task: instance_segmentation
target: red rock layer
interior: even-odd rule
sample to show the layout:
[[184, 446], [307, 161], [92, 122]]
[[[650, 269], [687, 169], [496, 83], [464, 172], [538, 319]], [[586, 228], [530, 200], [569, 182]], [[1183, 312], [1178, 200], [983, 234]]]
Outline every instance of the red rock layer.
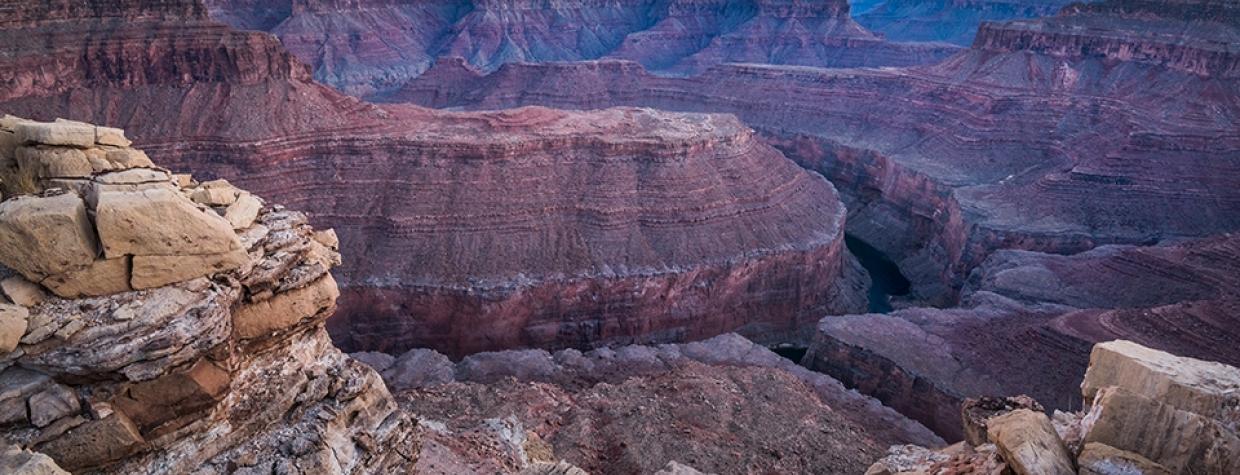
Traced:
[[571, 61], [612, 57], [637, 60], [648, 67], [680, 72], [697, 71], [721, 62], [767, 62], [824, 66], [903, 65], [928, 63], [942, 58], [958, 49], [949, 45], [894, 44], [872, 35], [850, 19], [847, 3], [841, 0], [752, 0], [743, 2], [711, 0], [595, 0], [584, 2], [545, 2], [524, 0], [430, 1], [369, 0], [365, 1], [293, 1], [283, 19], [275, 20], [285, 8], [260, 7], [238, 0], [210, 0], [212, 15], [237, 27], [270, 30], [297, 56], [313, 66], [316, 78], [357, 96], [390, 91], [426, 70], [438, 58], [460, 57], [481, 70], [491, 71], [502, 65], [517, 62]]
[[[1157, 62], [1088, 56], [1060, 56], [1034, 48], [1005, 52], [977, 47], [932, 66], [893, 70], [827, 70], [761, 65], [722, 65], [694, 77], [658, 77], [631, 63], [607, 62], [508, 65], [487, 76], [446, 60], [387, 100], [433, 105], [492, 108], [534, 103], [574, 109], [628, 104], [679, 110], [733, 113], [768, 136], [792, 159], [823, 173], [839, 186], [854, 215], [855, 234], [911, 269], [914, 291], [924, 302], [951, 303], [965, 275], [995, 249], [1012, 248], [1062, 253], [1077, 252], [1105, 243], [1150, 243], [1169, 236], [1201, 237], [1240, 229], [1240, 171], [1234, 158], [1240, 151], [1236, 119], [1240, 114], [1240, 81]], [[1087, 33], [1099, 38], [1117, 37], [1139, 46], [1143, 34], [1120, 29]], [[1164, 30], [1183, 24], [1181, 20], [1161, 18]]]
[[[316, 222], [339, 229], [347, 265], [340, 273], [347, 296], [335, 328], [349, 347], [395, 350], [428, 345], [452, 354], [518, 346], [586, 346], [605, 342], [662, 341], [708, 336], [738, 329], [769, 339], [791, 338], [839, 301], [836, 281], [841, 274], [843, 210], [830, 183], [797, 167], [732, 118], [626, 109], [582, 114], [536, 108], [494, 113], [444, 113], [397, 105], [383, 110], [318, 85], [268, 34], [234, 32], [197, 14], [183, 19], [174, 10], [150, 19], [139, 11], [129, 18], [110, 9], [108, 17], [35, 23], [2, 30], [3, 47], [20, 48], [0, 58], [4, 71], [15, 71], [0, 108], [36, 118], [64, 117], [125, 127], [142, 147], [164, 163], [208, 177], [223, 176], [273, 199], [311, 211]], [[55, 69], [38, 65], [52, 56]]]
[[1234, 343], [1240, 336], [1240, 279], [1233, 270], [1240, 264], [1240, 239], [1230, 236], [1166, 246], [1148, 247], [1110, 246], [1073, 256], [1060, 256], [1020, 251], [999, 251], [977, 270], [966, 293], [966, 308], [947, 310], [916, 308], [888, 314], [823, 318], [819, 325], [819, 335], [804, 361], [807, 366], [826, 373], [927, 425], [949, 440], [961, 437], [958, 406], [963, 398], [991, 394], [1009, 395], [1030, 394], [1051, 409], [1080, 408], [1079, 388], [1093, 343], [1117, 339], [1137, 341], [1163, 350], [1230, 364], [1240, 361], [1240, 351]]

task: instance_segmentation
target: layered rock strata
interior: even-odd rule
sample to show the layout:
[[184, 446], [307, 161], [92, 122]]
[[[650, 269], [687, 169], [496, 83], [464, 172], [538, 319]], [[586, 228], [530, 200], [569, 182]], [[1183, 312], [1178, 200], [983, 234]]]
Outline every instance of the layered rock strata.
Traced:
[[[774, 341], [795, 337], [821, 314], [841, 312], [838, 280], [842, 263], [842, 209], [830, 184], [798, 169], [734, 119], [718, 116], [668, 114], [639, 109], [570, 114], [541, 109], [486, 113], [446, 113], [403, 106], [377, 108], [311, 82], [308, 73], [267, 34], [235, 32], [209, 20], [194, 1], [90, 13], [74, 20], [15, 22], [0, 32], [13, 54], [0, 61], [18, 72], [0, 107], [46, 119], [55, 114], [127, 127], [136, 141], [174, 167], [191, 169], [208, 178], [226, 178], [263, 196], [306, 209], [318, 223], [341, 228], [346, 265], [338, 273], [345, 288], [339, 336], [352, 348], [399, 350], [430, 344], [452, 354], [529, 345], [584, 346], [607, 342], [663, 341], [710, 336], [735, 329]], [[34, 62], [61, 56], [62, 73], [44, 78]], [[182, 75], [193, 64], [204, 70]]]
[[427, 70], [438, 58], [461, 58], [480, 70], [491, 71], [507, 63], [587, 60], [607, 57], [635, 60], [650, 68], [678, 73], [693, 72], [723, 62], [756, 62], [839, 67], [922, 64], [944, 58], [958, 48], [944, 44], [889, 43], [865, 30], [850, 18], [848, 2], [836, 0], [811, 2], [779, 0], [734, 1], [696, 0], [637, 0], [546, 3], [525, 0], [417, 1], [371, 0], [356, 2], [298, 0], [260, 8], [246, 1], [212, 0], [208, 2], [212, 16], [240, 28], [263, 29], [277, 35], [290, 51], [314, 68], [315, 78], [357, 96], [390, 91]]
[[516, 467], [521, 456], [565, 460], [592, 473], [652, 473], [672, 462], [682, 462], [706, 473], [761, 472], [860, 472], [885, 447], [892, 444], [940, 445], [942, 441], [918, 424], [820, 374], [809, 371], [735, 334], [688, 344], [602, 348], [587, 352], [565, 350], [553, 353], [537, 350], [478, 353], [455, 363], [432, 351], [418, 348], [397, 357], [371, 353], [353, 355], [380, 370], [407, 409], [420, 415], [429, 431], [417, 467], [427, 473], [451, 473], [451, 465], [475, 452], [458, 440], [471, 434], [480, 436], [501, 427], [514, 434], [524, 450], [506, 450], [491, 460], [508, 460], [507, 466]]
[[1163, 350], [1238, 365], [1240, 357], [1233, 343], [1237, 337], [1238, 283], [1233, 269], [1240, 263], [1240, 241], [1232, 236], [1159, 247], [1107, 246], [1071, 257], [1019, 251], [1000, 251], [973, 273], [961, 308], [943, 310], [919, 308], [901, 310], [888, 315], [864, 315], [824, 318], [819, 325], [819, 336], [804, 360], [805, 365], [833, 376], [936, 430], [950, 440], [964, 436], [956, 410], [964, 398], [995, 394], [1000, 395], [1030, 394], [1051, 409], [1074, 409], [1082, 402], [1077, 391], [1085, 375], [1091, 343], [1123, 338]]
[[[17, 447], [5, 451], [1, 464], [18, 463], [35, 473], [58, 473], [34, 452], [44, 454], [62, 469], [78, 473], [234, 473], [238, 472], [395, 473], [407, 470], [417, 453], [413, 420], [399, 409], [377, 374], [333, 348], [323, 322], [333, 312], [338, 291], [329, 271], [340, 259], [307, 224], [306, 215], [277, 206], [264, 206], [247, 193], [218, 183], [199, 186], [186, 177], [176, 181], [148, 161], [127, 164], [105, 159], [106, 168], [70, 178], [38, 176], [34, 190], [14, 190], [6, 180], [0, 227], [7, 233], [57, 245], [60, 255], [38, 246], [6, 246], [0, 260], [24, 274], [69, 263], [84, 265], [31, 283], [21, 276], [8, 277], [1, 286], [7, 299], [0, 306], [0, 399], [0, 439]], [[122, 138], [122, 133], [79, 123], [44, 124], [22, 121], [15, 128], [24, 146], [45, 152], [61, 147], [84, 154], [100, 145], [101, 130]], [[236, 265], [220, 266], [212, 254], [181, 254], [186, 249], [210, 250], [219, 241], [240, 249]], [[164, 249], [154, 260], [166, 263], [147, 267], [141, 249]], [[113, 248], [129, 262], [115, 269], [106, 261]], [[48, 152], [46, 165], [76, 154]], [[242, 217], [236, 217], [235, 204], [251, 200]], [[140, 151], [116, 146], [132, 155]]]
[[858, 23], [890, 40], [899, 41], [941, 41], [966, 46], [972, 44], [981, 23], [1051, 16], [1072, 2], [1068, 0], [939, 0], [930, 1], [910, 0], [884, 0], [874, 7], [861, 12], [854, 3], [854, 15]]
[[[1016, 474], [1114, 474], [1231, 473], [1239, 468], [1240, 440], [1237, 431], [1237, 392], [1240, 388], [1240, 368], [1178, 356], [1121, 340], [1094, 345], [1082, 395], [1088, 407], [1073, 413], [1055, 412], [1053, 420], [1040, 411], [1011, 407], [984, 420], [990, 443], [980, 444], [970, 441], [942, 450], [902, 449], [877, 462], [865, 473], [875, 475], [902, 472], [929, 473], [958, 472], [961, 468], [984, 466], [1004, 467]], [[919, 457], [907, 457], [908, 452], [917, 452]]]
[[[1240, 206], [1234, 157], [1240, 149], [1235, 132], [1237, 81], [1231, 74], [1227, 43], [1237, 30], [1227, 15], [1181, 17], [1170, 2], [1151, 2], [1165, 8], [1129, 13], [1120, 2], [1044, 20], [989, 25], [987, 31], [1013, 31], [1014, 37], [981, 35], [973, 48], [933, 65], [900, 69], [826, 70], [765, 65], [720, 65], [693, 77], [662, 77], [648, 73], [639, 64], [608, 61], [507, 65], [488, 75], [447, 59], [387, 99], [441, 107], [497, 108], [533, 104], [571, 108], [596, 108], [627, 104], [674, 110], [735, 113], [793, 159], [836, 183], [850, 209], [850, 233], [890, 256], [912, 281], [914, 301], [939, 305], [954, 304], [966, 275], [996, 249], [1011, 248], [1070, 254], [1108, 243], [1147, 244], [1174, 237], [1202, 237], [1237, 230]], [[1071, 30], [1075, 36], [1108, 45], [1080, 49], [1081, 42], [1054, 33], [1077, 23], [1091, 26]]]

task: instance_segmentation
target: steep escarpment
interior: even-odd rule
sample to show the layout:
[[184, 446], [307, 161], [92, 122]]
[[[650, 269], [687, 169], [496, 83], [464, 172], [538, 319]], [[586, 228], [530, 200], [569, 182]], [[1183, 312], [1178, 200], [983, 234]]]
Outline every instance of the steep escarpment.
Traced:
[[963, 435], [955, 409], [964, 398], [985, 395], [1031, 394], [1049, 408], [1072, 410], [1081, 402], [1075, 393], [1083, 377], [1091, 344], [1119, 338], [1190, 356], [1233, 364], [1240, 362], [1235, 346], [1240, 287], [1233, 270], [1240, 259], [1240, 242], [1233, 236], [1155, 247], [1107, 246], [1069, 257], [1022, 251], [998, 251], [972, 274], [961, 309], [905, 309], [885, 316], [869, 315], [824, 318], [819, 325], [819, 336], [804, 360], [808, 366], [831, 375], [932, 428], [949, 440]]
[[865, 27], [893, 41], [942, 41], [965, 46], [972, 44], [981, 24], [988, 22], [1044, 17], [1054, 15], [1072, 0], [938, 0], [932, 1], [910, 0], [886, 0], [861, 13], [854, 5], [855, 20]]
[[462, 58], [479, 70], [490, 71], [508, 63], [588, 60], [609, 57], [635, 60], [649, 68], [678, 73], [696, 72], [720, 62], [761, 62], [821, 66], [868, 66], [921, 64], [941, 59], [958, 49], [947, 44], [911, 44], [887, 42], [865, 30], [851, 19], [846, 1], [807, 2], [782, 0], [727, 1], [707, 0], [642, 0], [539, 3], [522, 0], [491, 0], [467, 2], [434, 1], [430, 2], [386, 1], [341, 2], [293, 1], [286, 16], [275, 23], [270, 8], [256, 8], [247, 2], [209, 1], [213, 16], [240, 28], [257, 28], [272, 32], [298, 57], [314, 67], [316, 79], [356, 95], [388, 93], [426, 70], [439, 58]]
[[[1084, 54], [1063, 55], [1036, 46], [1013, 43], [1006, 51], [979, 46], [934, 65], [902, 69], [825, 70], [768, 65], [720, 65], [694, 77], [653, 76], [634, 63], [604, 61], [509, 65], [487, 76], [446, 60], [387, 99], [436, 106], [493, 108], [529, 104], [590, 109], [625, 104], [677, 110], [734, 113], [797, 162], [823, 174], [838, 186], [853, 215], [871, 217], [848, 220], [855, 234], [909, 269], [915, 300], [935, 304], [954, 303], [967, 273], [996, 249], [1010, 248], [1070, 254], [1108, 243], [1147, 244], [1175, 236], [1204, 237], [1237, 229], [1240, 203], [1234, 183], [1240, 175], [1233, 159], [1240, 147], [1236, 130], [1238, 86], [1235, 78], [1147, 58]], [[1137, 48], [1160, 31], [1178, 30], [1188, 40], [1218, 38], [1219, 34], [1198, 34], [1192, 23], [1172, 15], [1143, 19], [1161, 25], [1158, 29], [1126, 29], [1127, 13], [1091, 13], [1118, 19], [1077, 33], [1095, 38], [1113, 38]], [[1212, 21], [1211, 28], [1234, 31], [1229, 23]]]
[[671, 462], [683, 463], [709, 474], [752, 471], [857, 473], [890, 444], [942, 445], [928, 430], [870, 399], [849, 390], [825, 375], [811, 372], [735, 334], [688, 344], [602, 348], [587, 352], [568, 350], [551, 353], [539, 350], [493, 352], [471, 355], [454, 364], [441, 354], [419, 348], [395, 358], [371, 353], [354, 355], [380, 370], [408, 410], [420, 414], [435, 434], [428, 437], [417, 467], [428, 472], [448, 472], [465, 448], [437, 441], [445, 436], [483, 432], [490, 426], [505, 426], [527, 446], [544, 445], [543, 459], [563, 459], [592, 473], [653, 473]]
[[[4, 200], [0, 205], [4, 298], [0, 305], [0, 360], [5, 443], [47, 455], [41, 473], [58, 473], [49, 462], [76, 473], [232, 473], [239, 470], [361, 473], [406, 471], [416, 456], [415, 422], [398, 408], [378, 375], [332, 347], [324, 326], [339, 294], [329, 268], [339, 263], [339, 255], [325, 244], [328, 234], [314, 232], [302, 213], [264, 204], [259, 198], [222, 183], [197, 183], [186, 175], [174, 176], [144, 160], [116, 161], [118, 155], [146, 157], [128, 146], [122, 131], [69, 122], [42, 124], [9, 118], [0, 125], [0, 135], [13, 134], [17, 148], [0, 149], [0, 155], [15, 172], [4, 175]], [[71, 171], [78, 155], [86, 164], [79, 173], [46, 175], [47, 170]], [[209, 253], [222, 243], [227, 255]], [[15, 245], [23, 238], [44, 245]]]
[[[736, 330], [768, 342], [791, 339], [824, 312], [838, 313], [843, 299], [834, 286], [843, 273], [843, 208], [829, 183], [800, 169], [731, 117], [617, 108], [583, 115], [538, 108], [481, 114], [437, 114], [440, 119], [400, 140], [378, 145], [365, 166], [354, 156], [325, 157], [316, 162], [274, 163], [267, 172], [273, 181], [298, 184], [298, 177], [330, 184], [332, 202], [318, 211], [319, 217], [357, 235], [341, 242], [346, 255], [358, 261], [341, 273], [349, 285], [336, 328], [346, 347], [394, 351], [425, 345], [456, 355], [491, 349], [521, 347], [583, 347], [597, 344], [694, 339]], [[378, 186], [387, 191], [379, 196], [363, 191]], [[352, 214], [378, 208], [383, 214]]]
[[[843, 210], [830, 184], [801, 170], [733, 119], [720, 116], [670, 114], [630, 109], [583, 114], [537, 109], [489, 113], [446, 113], [405, 106], [377, 108], [318, 85], [267, 34], [235, 32], [198, 16], [179, 18], [171, 11], [150, 24], [99, 17], [61, 23], [43, 22], [5, 30], [4, 35], [41, 38], [40, 50], [80, 58], [97, 46], [145, 71], [140, 82], [93, 72], [94, 63], [66, 62], [66, 76], [79, 75], [82, 81], [32, 89], [1, 103], [6, 109], [43, 118], [58, 115], [128, 127], [147, 151], [208, 178], [224, 177], [257, 192], [308, 211], [315, 222], [340, 228], [346, 263], [339, 272], [344, 291], [337, 335], [353, 349], [401, 349], [428, 344], [451, 354], [528, 345], [585, 346], [608, 342], [669, 341], [739, 330], [765, 341], [793, 339], [821, 314], [847, 312], [854, 299], [840, 297]], [[140, 44], [199, 44], [198, 30], [215, 32], [213, 56], [229, 60], [216, 77], [185, 78], [176, 73], [182, 47], [152, 48], [139, 57], [121, 53]], [[34, 53], [20, 52], [12, 64], [23, 73], [33, 67]], [[245, 61], [257, 57], [280, 62], [281, 68], [253, 69]]]

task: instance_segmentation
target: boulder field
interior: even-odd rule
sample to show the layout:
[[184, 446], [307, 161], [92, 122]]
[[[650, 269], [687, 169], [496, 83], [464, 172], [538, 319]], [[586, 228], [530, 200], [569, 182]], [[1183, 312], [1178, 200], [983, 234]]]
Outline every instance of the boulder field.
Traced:
[[268, 34], [236, 31], [209, 19], [204, 5], [189, 0], [162, 4], [112, 5], [99, 1], [61, 11], [25, 12], [0, 28], [5, 67], [16, 71], [0, 94], [0, 108], [33, 117], [64, 116], [124, 126], [138, 143], [173, 167], [191, 169], [204, 178], [226, 178], [259, 194], [305, 210], [315, 222], [339, 229], [345, 264], [337, 271], [343, 295], [332, 330], [338, 343], [350, 349], [399, 351], [428, 344], [453, 356], [494, 349], [535, 346], [557, 348], [616, 343], [679, 341], [737, 331], [766, 342], [806, 341], [818, 316], [861, 310], [843, 248], [843, 207], [830, 183], [798, 167], [731, 116], [669, 113], [632, 108], [593, 112], [568, 112], [537, 108], [479, 113], [437, 111], [402, 105], [382, 107], [364, 103], [313, 82], [308, 71]]

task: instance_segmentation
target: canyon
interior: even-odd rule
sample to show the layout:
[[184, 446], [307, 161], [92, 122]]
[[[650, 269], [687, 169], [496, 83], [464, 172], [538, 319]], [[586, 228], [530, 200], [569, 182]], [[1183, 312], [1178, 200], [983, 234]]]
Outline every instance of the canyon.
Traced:
[[[1225, 471], [1236, 440], [1234, 414], [1212, 411], [1240, 364], [1240, 74], [1240, 6], [1217, 0], [1106, 0], [1089, 3], [1008, 1], [918, 2], [624, 0], [587, 2], [338, 0], [91, 0], [0, 4], [0, 346], [0, 472], [10, 463], [87, 473], [893, 473], [971, 469], [1084, 473], [1116, 460], [1162, 470]], [[1156, 434], [1170, 420], [1196, 435], [1124, 439], [1124, 433]], [[1175, 383], [1178, 393], [1153, 393], [1145, 380]], [[1181, 449], [1200, 452], [1192, 461], [1167, 454]]]

